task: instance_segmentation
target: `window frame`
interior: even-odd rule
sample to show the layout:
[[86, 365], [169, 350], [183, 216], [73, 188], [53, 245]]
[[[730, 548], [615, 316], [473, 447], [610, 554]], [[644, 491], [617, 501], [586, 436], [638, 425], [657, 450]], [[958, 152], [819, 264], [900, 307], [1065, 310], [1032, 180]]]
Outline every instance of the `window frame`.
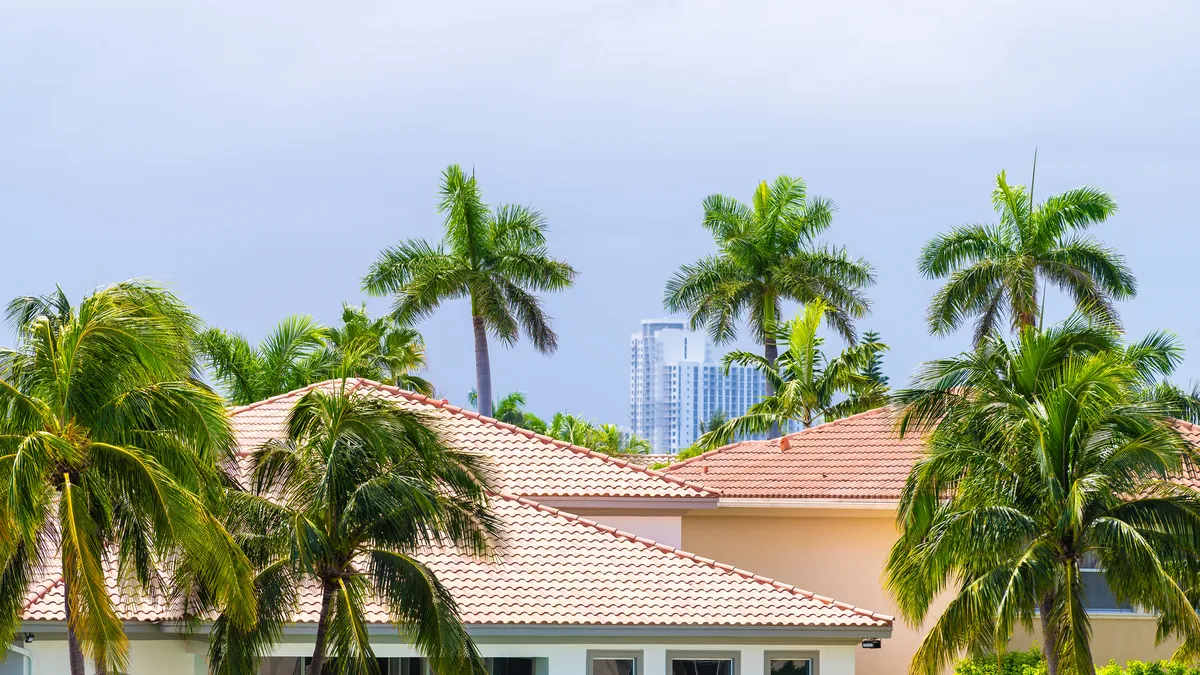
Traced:
[[765, 675], [771, 675], [771, 660], [807, 660], [811, 663], [810, 675], [820, 675], [820, 654], [819, 650], [790, 650], [788, 651], [768, 651], [764, 653], [764, 669]]
[[587, 650], [586, 655], [586, 671], [587, 675], [593, 675], [593, 662], [596, 660], [633, 660], [634, 664], [634, 675], [643, 675], [644, 652], [640, 650]]
[[667, 650], [665, 659], [666, 675], [672, 675], [672, 661], [677, 660], [732, 660], [732, 675], [741, 675], [741, 665], [742, 657], [740, 651], [700, 650]]

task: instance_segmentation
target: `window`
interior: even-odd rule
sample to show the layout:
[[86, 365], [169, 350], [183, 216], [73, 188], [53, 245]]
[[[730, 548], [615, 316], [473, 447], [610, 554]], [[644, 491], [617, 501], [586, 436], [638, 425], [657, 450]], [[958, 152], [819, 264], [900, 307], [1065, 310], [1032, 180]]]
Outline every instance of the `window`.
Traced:
[[642, 652], [623, 652], [589, 651], [587, 655], [588, 665], [588, 675], [641, 675], [641, 667]]
[[735, 652], [667, 652], [667, 675], [738, 675], [737, 663], [739, 655]]
[[493, 658], [487, 659], [488, 670], [493, 675], [534, 675], [535, 671], [535, 659], [531, 658], [515, 658], [504, 657], [500, 658]]
[[802, 652], [790, 653], [766, 654], [766, 675], [817, 675], [816, 667], [817, 657], [817, 652]]

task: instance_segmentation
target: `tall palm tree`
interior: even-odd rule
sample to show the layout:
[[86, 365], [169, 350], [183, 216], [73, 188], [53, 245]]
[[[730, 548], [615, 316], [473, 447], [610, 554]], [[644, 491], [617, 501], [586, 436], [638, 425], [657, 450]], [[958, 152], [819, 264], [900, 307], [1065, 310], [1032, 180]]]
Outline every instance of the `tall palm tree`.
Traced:
[[1044, 332], [1026, 326], [1013, 344], [990, 334], [976, 351], [926, 364], [916, 377], [913, 388], [899, 393], [901, 433], [929, 433], [927, 453], [914, 467], [903, 491], [897, 518], [902, 532], [886, 563], [886, 584], [906, 618], [916, 626], [929, 616], [933, 600], [949, 590], [952, 599], [927, 633], [909, 672], [939, 674], [964, 650], [1002, 651], [1018, 622], [1031, 629], [1036, 619], [1039, 623], [1050, 674], [1094, 674], [1080, 567], [1099, 567], [1115, 597], [1157, 614], [1160, 634], [1184, 639], [1183, 654], [1195, 657], [1200, 640], [1200, 618], [1194, 609], [1200, 573], [1200, 492], [1170, 480], [1197, 465], [1200, 455], [1173, 427], [1174, 403], [1146, 396], [1147, 384], [1167, 374], [1180, 361], [1177, 339], [1158, 333], [1127, 347], [1111, 327], [1095, 327], [1077, 317]]
[[745, 415], [733, 418], [702, 436], [697, 445], [710, 449], [732, 442], [738, 438], [784, 427], [791, 421], [799, 421], [806, 429], [821, 419], [834, 419], [883, 405], [888, 401], [884, 391], [873, 385], [862, 371], [874, 355], [887, 349], [887, 345], [877, 341], [847, 348], [833, 358], [827, 357], [821, 349], [824, 340], [817, 333], [830, 307], [820, 300], [805, 305], [802, 313], [782, 326], [777, 338], [788, 349], [773, 363], [754, 353], [736, 350], [724, 356], [723, 365], [727, 372], [732, 364], [754, 367], [763, 373], [773, 392], [748, 408]]
[[279, 322], [257, 346], [253, 346], [242, 335], [215, 328], [206, 329], [198, 336], [197, 347], [215, 380], [233, 405], [245, 405], [300, 388], [326, 377], [335, 362], [332, 352], [327, 348], [328, 330], [308, 315], [292, 315]]
[[342, 326], [328, 329], [328, 342], [333, 351], [332, 362], [342, 362], [342, 353], [355, 348], [360, 343], [369, 348], [363, 350], [358, 362], [350, 365], [350, 375], [374, 380], [429, 396], [435, 393], [431, 382], [414, 374], [427, 366], [425, 343], [421, 334], [413, 328], [399, 324], [390, 316], [371, 318], [363, 305], [357, 306], [343, 304]]
[[436, 244], [413, 238], [381, 252], [363, 280], [363, 289], [374, 296], [395, 295], [394, 316], [405, 325], [432, 313], [446, 300], [467, 298], [470, 302], [475, 347], [476, 377], [480, 413], [491, 417], [493, 408], [488, 332], [507, 345], [513, 345], [523, 331], [538, 351], [548, 354], [557, 349], [557, 337], [536, 293], [564, 290], [573, 284], [576, 272], [568, 263], [550, 257], [546, 247], [546, 218], [538, 211], [526, 206], [504, 205], [493, 208], [484, 203], [475, 176], [466, 174], [457, 164], [444, 170], [438, 209], [445, 217], [443, 242]]
[[237, 675], [255, 674], [262, 655], [292, 619], [303, 589], [320, 588], [321, 602], [309, 675], [321, 675], [326, 667], [338, 673], [374, 673], [378, 670], [365, 625], [365, 603], [370, 596], [382, 600], [399, 631], [411, 639], [438, 672], [486, 675], [484, 663], [461, 622], [455, 602], [430, 569], [415, 556], [423, 546], [451, 544], [466, 555], [491, 556], [498, 527], [489, 511], [487, 469], [479, 457], [447, 447], [421, 416], [382, 399], [355, 391], [343, 380], [335, 390], [314, 389], [298, 400], [288, 417], [286, 437], [264, 444], [250, 456], [250, 491], [235, 497], [235, 511], [245, 528], [242, 539], [258, 572], [256, 583], [261, 599], [258, 626], [248, 631], [220, 617], [213, 628], [212, 672]]
[[200, 322], [176, 297], [152, 283], [131, 281], [96, 290], [73, 308], [61, 292], [38, 298], [22, 298], [10, 304], [9, 321], [18, 328], [18, 347], [0, 349], [0, 556], [0, 643], [10, 641], [19, 625], [25, 596], [50, 542], [57, 542], [66, 608], [70, 673], [83, 675], [86, 658], [100, 671], [123, 671], [128, 661], [128, 640], [106, 584], [105, 564], [114, 560], [122, 577], [141, 592], [170, 583], [173, 573], [185, 569], [222, 606], [234, 624], [248, 629], [255, 621], [255, 603], [248, 561], [214, 514], [220, 507], [221, 464], [232, 460], [235, 445], [221, 398], [192, 376], [197, 363], [193, 343]]
[[1137, 284], [1121, 255], [1081, 232], [1113, 215], [1117, 207], [1111, 196], [1097, 189], [1085, 186], [1052, 196], [1039, 204], [1033, 204], [1031, 191], [1020, 185], [1010, 185], [1003, 170], [998, 176], [991, 200], [1000, 220], [996, 224], [959, 226], [931, 240], [922, 251], [917, 267], [925, 278], [949, 280], [931, 300], [927, 316], [931, 333], [943, 336], [957, 329], [969, 316], [976, 316], [974, 338], [976, 345], [1007, 320], [1014, 331], [1037, 324], [1041, 315], [1040, 291], [1049, 283], [1070, 295], [1079, 310], [1096, 320], [1117, 325], [1118, 314], [1112, 302], [1134, 297]]
[[[704, 200], [704, 225], [715, 238], [719, 252], [682, 267], [667, 283], [663, 305], [671, 312], [687, 312], [693, 329], [705, 326], [715, 343], [726, 343], [736, 337], [738, 321], [745, 315], [756, 340], [763, 345], [766, 364], [773, 365], [779, 353], [775, 338], [782, 300], [790, 300], [806, 304], [820, 300], [828, 305], [826, 321], [848, 341], [855, 342], [854, 319], [864, 317], [870, 308], [864, 290], [876, 281], [870, 264], [862, 258], [852, 260], [844, 249], [819, 244], [816, 238], [831, 226], [834, 206], [830, 200], [808, 196], [804, 180], [780, 175], [772, 185], [761, 181], [749, 206], [729, 197], [714, 194]], [[773, 429], [770, 436], [778, 436], [778, 429]]]

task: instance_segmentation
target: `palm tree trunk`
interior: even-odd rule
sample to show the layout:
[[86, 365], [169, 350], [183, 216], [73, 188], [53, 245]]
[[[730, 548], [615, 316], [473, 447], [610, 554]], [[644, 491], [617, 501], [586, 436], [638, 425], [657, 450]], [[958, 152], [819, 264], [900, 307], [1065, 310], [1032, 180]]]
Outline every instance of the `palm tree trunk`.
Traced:
[[321, 675], [325, 661], [326, 635], [327, 637], [329, 615], [335, 590], [334, 582], [326, 580], [323, 584], [323, 593], [313, 655], [306, 675]]
[[474, 331], [477, 391], [479, 414], [492, 417], [492, 393], [490, 369], [490, 360], [487, 341], [486, 329], [483, 317], [475, 314], [472, 318]]
[[1059, 669], [1059, 639], [1057, 627], [1052, 624], [1050, 618], [1054, 602], [1053, 595], [1044, 598], [1039, 608], [1043, 637], [1043, 652], [1047, 665], [1048, 675], [1058, 675]]
[[66, 618], [70, 675], [85, 675], [85, 661], [77, 635], [71, 621], [72, 614], [70, 589], [65, 575], [63, 579], [64, 609]]
[[[778, 357], [778, 349], [775, 337], [775, 305], [773, 296], [768, 295], [764, 298], [763, 329], [764, 359], [773, 367]], [[778, 422], [773, 422], [768, 433], [768, 438], [773, 439], [781, 437]], [[767, 397], [775, 395], [775, 388], [769, 379], [766, 383]]]

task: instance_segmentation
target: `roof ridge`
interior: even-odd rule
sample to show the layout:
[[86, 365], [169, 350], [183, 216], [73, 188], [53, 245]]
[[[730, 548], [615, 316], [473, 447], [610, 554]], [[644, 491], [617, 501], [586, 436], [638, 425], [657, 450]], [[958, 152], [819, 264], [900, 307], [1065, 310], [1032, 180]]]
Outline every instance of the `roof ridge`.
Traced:
[[[446, 399], [436, 399], [395, 386], [364, 378], [344, 378], [355, 382], [354, 389], [365, 388], [380, 390], [420, 403], [428, 404], [453, 414], [464, 417], [559, 448], [569, 450], [577, 454], [599, 459], [604, 462], [652, 476], [706, 495], [717, 497], [721, 494], [718, 490], [652, 469], [627, 460], [618, 458], [525, 429], [452, 404]], [[231, 416], [259, 406], [301, 393], [306, 393], [315, 388], [339, 381], [341, 377], [317, 383], [246, 406], [229, 410]]]
[[834, 606], [862, 616], [891, 623], [895, 617], [845, 603], [779, 581], [773, 578], [760, 575], [709, 559], [654, 540], [636, 535], [553, 507], [547, 506], [533, 499], [497, 491], [497, 496], [566, 520], [635, 543], [714, 568], [765, 585], [802, 597], [815, 600], [827, 606]]
[[[736, 441], [705, 452], [701, 454], [667, 466], [664, 470], [668, 472], [697, 462], [702, 459], [718, 454], [745, 443], [764, 442], [772, 446], [778, 445], [779, 439], [757, 439]], [[794, 438], [803, 434], [811, 432], [859, 418], [877, 414], [890, 410], [891, 406], [882, 406], [831, 421], [788, 434], [784, 434], [780, 437]]]

